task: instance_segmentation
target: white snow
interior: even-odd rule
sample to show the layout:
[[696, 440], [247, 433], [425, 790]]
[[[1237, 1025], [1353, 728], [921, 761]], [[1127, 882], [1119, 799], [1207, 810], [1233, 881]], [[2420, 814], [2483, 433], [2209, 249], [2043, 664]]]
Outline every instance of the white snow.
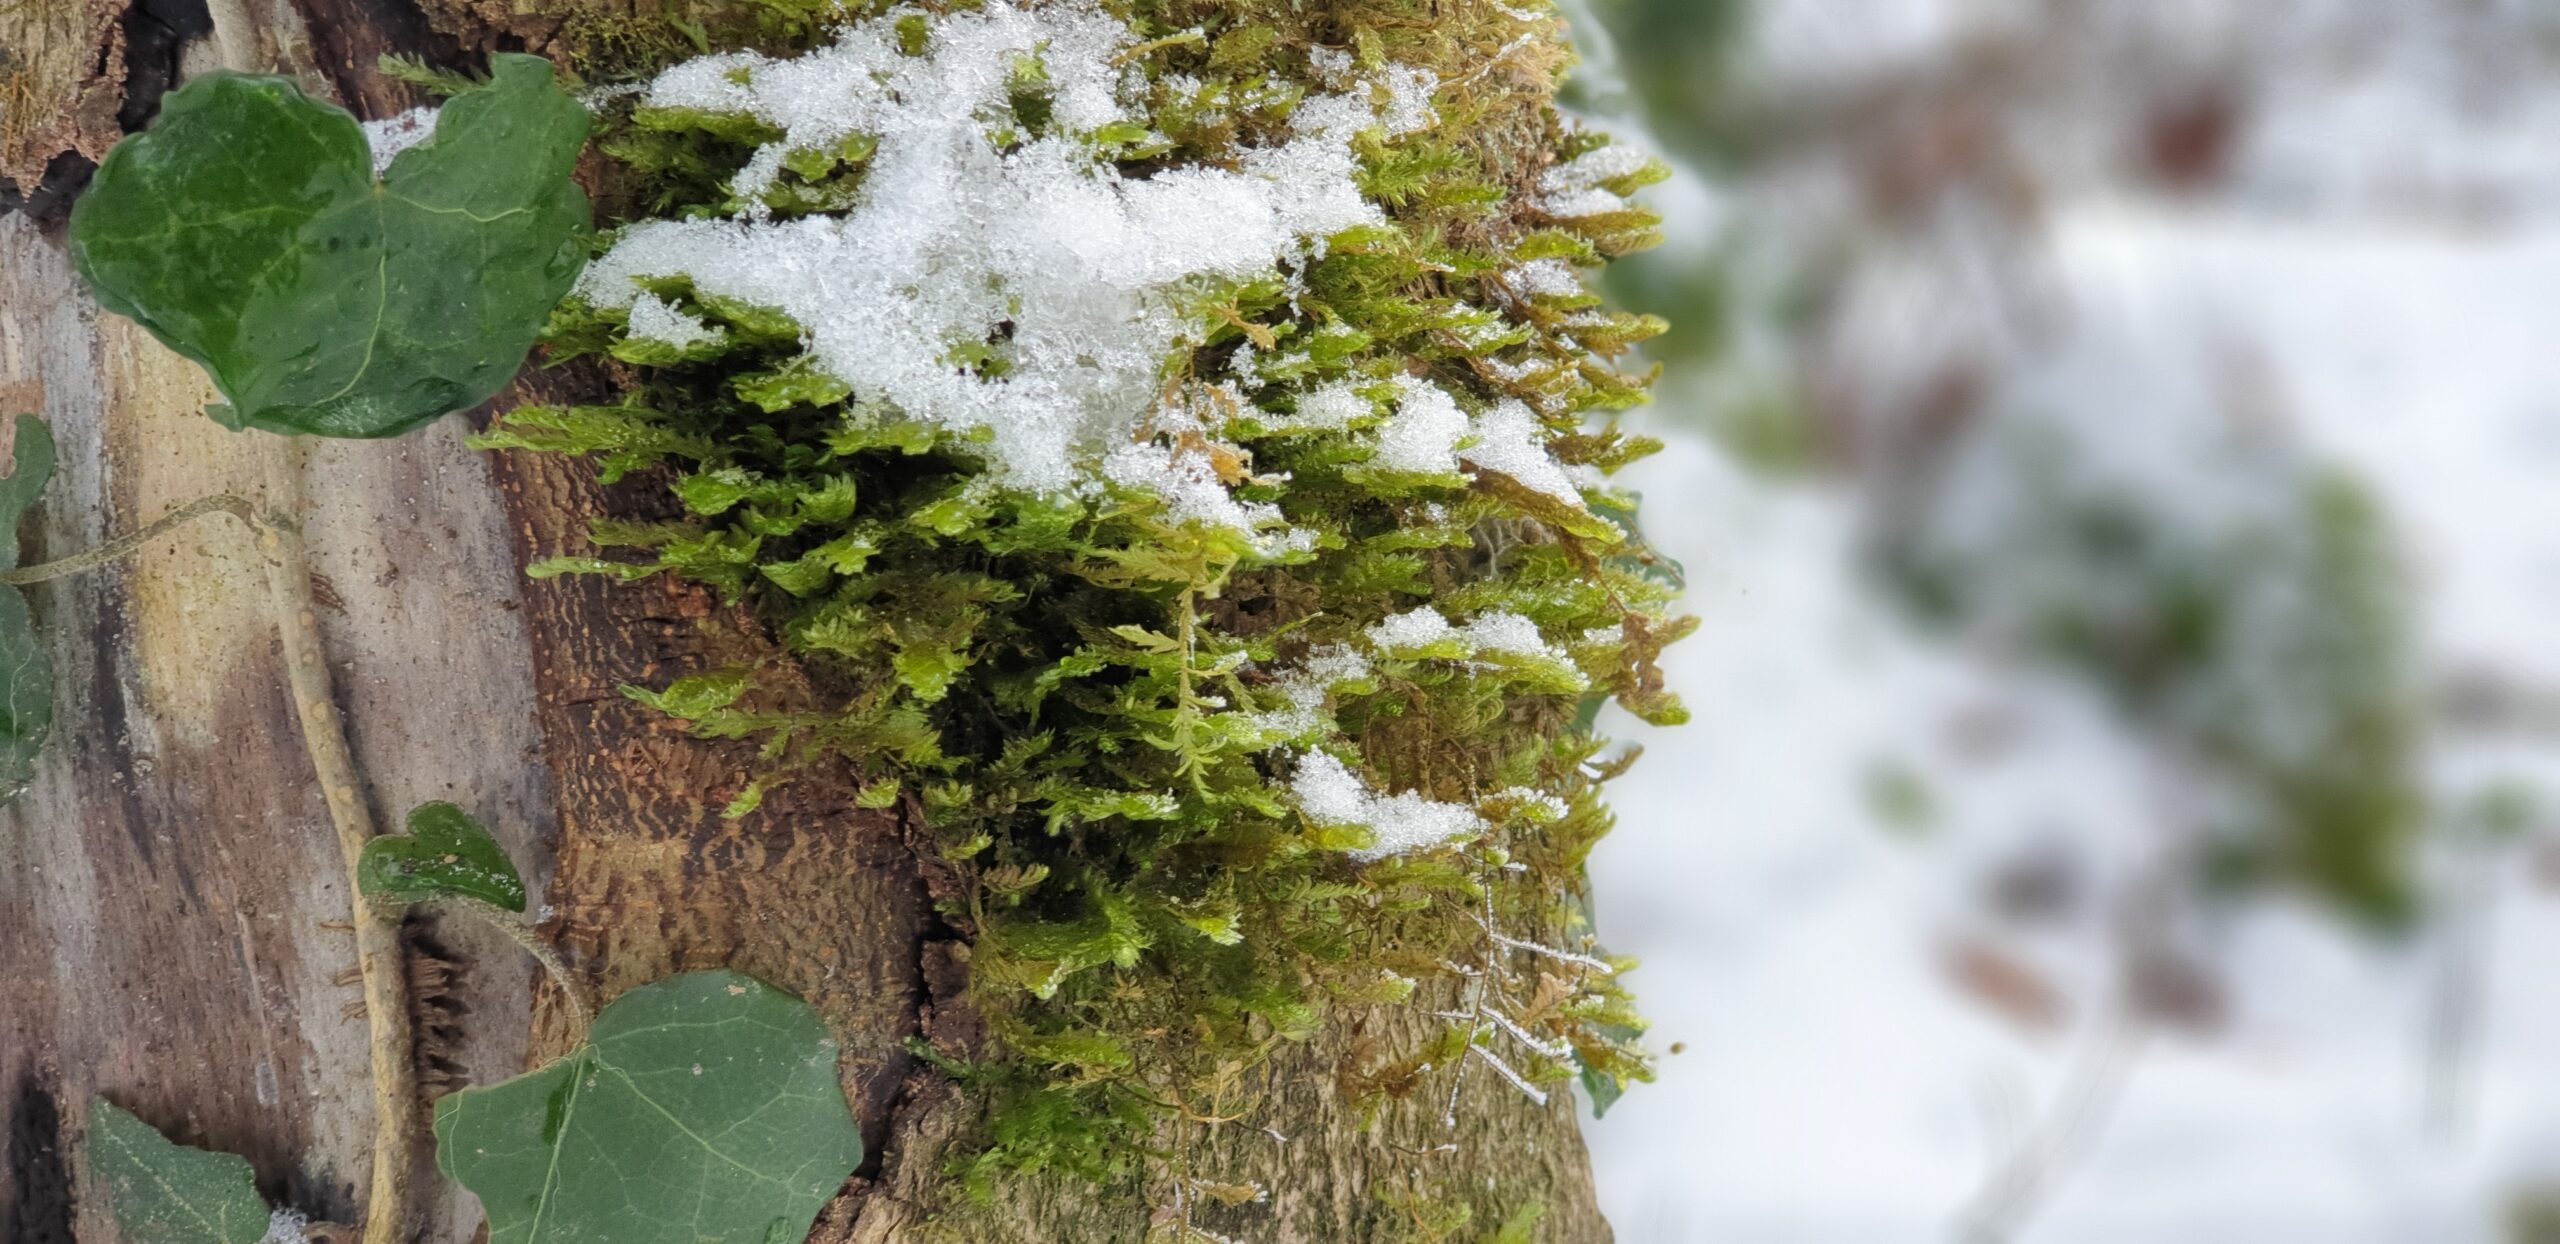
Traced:
[[1451, 474], [1457, 472], [1456, 444], [1469, 433], [1470, 419], [1446, 390], [1413, 377], [1399, 377], [1395, 412], [1379, 430], [1373, 464], [1390, 470], [1422, 474]]
[[1433, 95], [1440, 85], [1439, 75], [1426, 68], [1390, 63], [1381, 77], [1379, 87], [1387, 97], [1378, 117], [1388, 136], [1398, 137], [1436, 127], [1440, 121], [1432, 103]]
[[[1642, 172], [1655, 158], [1642, 149], [1623, 140], [1593, 150], [1548, 170], [1541, 176], [1541, 191], [1552, 196], [1567, 196], [1587, 191]], [[1624, 200], [1611, 196], [1618, 209], [1625, 206]]]
[[1309, 819], [1321, 825], [1361, 827], [1373, 834], [1373, 846], [1346, 852], [1351, 858], [1366, 862], [1443, 845], [1480, 833], [1487, 827], [1481, 818], [1468, 806], [1431, 800], [1410, 792], [1387, 796], [1376, 794], [1361, 777], [1328, 752], [1310, 751], [1300, 761], [1290, 787], [1298, 806]]
[[[577, 294], [599, 307], [628, 307], [639, 295], [634, 278], [687, 276], [698, 291], [780, 310], [804, 327], [811, 360], [862, 395], [949, 431], [984, 435], [991, 471], [1008, 485], [1057, 493], [1088, 485], [1108, 447], [1131, 440], [1156, 406], [1164, 362], [1200, 332], [1190, 304], [1206, 287], [1268, 275], [1345, 229], [1381, 219], [1354, 182], [1353, 135], [1380, 122], [1364, 97], [1318, 94], [1297, 105], [1288, 141], [1242, 152], [1235, 169], [1201, 165], [1129, 180], [1079, 136], [1144, 116], [1143, 74], [1117, 61], [1138, 39], [1089, 0], [1034, 5], [996, 0], [977, 10], [932, 16], [924, 55], [901, 52], [895, 24], [922, 11], [903, 7], [845, 29], [831, 46], [788, 61], [741, 52], [674, 66], [652, 84], [643, 106], [749, 113], [785, 131], [785, 139], [762, 150], [734, 189], [750, 201], [771, 183], [787, 150], [826, 150], [857, 133], [876, 141], [856, 206], [842, 215], [771, 221], [758, 203], [732, 219], [646, 221], [627, 230], [581, 278]], [[1126, 483], [1153, 469], [1186, 511], [1228, 521], [1196, 471], [1173, 456], [1125, 449], [1112, 457], [1111, 477]], [[1009, 111], [1013, 69], [1019, 58], [1037, 59], [1053, 98], [1050, 132], [1026, 137]], [[956, 350], [992, 350], [1005, 364], [999, 376], [954, 365]]]
[[1418, 648], [1438, 641], [1453, 633], [1448, 620], [1435, 608], [1425, 605], [1404, 613], [1392, 615], [1367, 630], [1367, 637], [1374, 646], [1383, 651]]
[[1260, 714], [1255, 721], [1265, 736], [1276, 744], [1303, 741], [1324, 725], [1323, 706], [1335, 686], [1365, 677], [1372, 669], [1367, 658], [1346, 645], [1330, 644], [1311, 650], [1301, 662], [1278, 673], [1273, 686], [1284, 702], [1283, 707]]
[[680, 348], [721, 340], [725, 332], [673, 306], [655, 295], [644, 291], [636, 297], [630, 308], [627, 336], [635, 340], [656, 342]]
[[1563, 653], [1545, 642], [1534, 622], [1521, 615], [1504, 611], [1489, 611], [1478, 616], [1459, 632], [1478, 652], [1492, 651], [1563, 663], [1568, 660]]
[[1575, 298], [1587, 293], [1586, 287], [1579, 273], [1563, 260], [1545, 259], [1514, 267], [1504, 274], [1505, 282], [1518, 292], [1529, 297]]
[[1382, 653], [1409, 651], [1452, 638], [1460, 640], [1470, 655], [1490, 651], [1568, 664], [1566, 655], [1544, 640], [1535, 623], [1522, 615], [1505, 611], [1487, 611], [1462, 626], [1454, 626], [1436, 609], [1427, 605], [1388, 617], [1365, 632], [1370, 643]]
[[438, 110], [433, 107], [417, 107], [387, 118], [363, 121], [360, 125], [371, 152], [374, 177], [381, 177], [398, 154], [432, 137], [437, 123]]
[[268, 1227], [258, 1244], [308, 1244], [310, 1238], [307, 1231], [309, 1218], [299, 1211], [287, 1208], [272, 1209]]
[[1353, 420], [1369, 418], [1376, 413], [1374, 404], [1359, 394], [1353, 385], [1340, 382], [1319, 387], [1299, 396], [1293, 426], [1311, 430], [1335, 430], [1347, 427]]
[[1485, 411], [1475, 422], [1475, 443], [1460, 453], [1463, 462], [1507, 475], [1529, 489], [1551, 496], [1579, 509], [1584, 503], [1579, 489], [1545, 447], [1546, 429], [1525, 404], [1509, 399]]
[[[2268, 502], [2240, 475], [2197, 470], [2217, 417], [2351, 475], [2377, 495], [2419, 572], [2407, 595], [2428, 680], [2519, 688], [2540, 715], [2522, 728], [2430, 722], [2423, 781], [2447, 806], [2501, 782], [2532, 793], [2541, 812], [2521, 844], [2455, 850], [2439, 840], [2427, 879], [2437, 918], [2404, 940], [2363, 937], [2295, 901], [2256, 900], [2193, 932], [2230, 1005], [2219, 1031], [2152, 1038], [2130, 1062], [2120, 1102], [2048, 1190], [2014, 1244], [2482, 1244], [2518, 1240], [2505, 1215], [2518, 1194], [2560, 1186], [2560, 992], [2549, 985], [2560, 903], [2547, 876], [2560, 764], [2546, 705], [2560, 673], [2560, 369], [2560, 181], [2548, 156], [2560, 95], [2547, 78], [2526, 98], [2483, 103], [2473, 79], [2533, 50], [2529, 40], [2454, 40], [2424, 28], [2518, 20], [2529, 5], [2335, 4], [2095, 6], [2097, 20], [2135, 22], [2172, 11], [2236, 27], [2321, 28], [2325, 35], [2162, 43], [2266, 79], [2226, 197], [2187, 207], [2129, 204], [2123, 191], [2043, 184], [2026, 257], [2002, 252], [1971, 205], [1951, 203], [1919, 242], [1854, 231], [1862, 275], [1826, 377], [1913, 388], [1932, 359], [1986, 359], [1994, 392], [2079, 439], [2108, 478], [2219, 516]], [[1603, 1201], [1621, 1238], [1655, 1244], [1740, 1240], [1815, 1244], [1950, 1240], [1957, 1215], [2109, 1024], [2118, 942], [2107, 921], [2192, 810], [2183, 776], [2087, 690], [1910, 627], [1881, 603], [1861, 562], [1872, 500], [1842, 485], [1769, 482], [1740, 473], [1697, 432], [1694, 388], [1674, 376], [1673, 401], [1641, 426], [1674, 444], [1621, 481], [1645, 496], [1644, 530], [1689, 572], [1688, 607], [1705, 625], [1665, 661], [1697, 720], [1674, 731], [1604, 722], [1649, 753], [1610, 793], [1620, 824], [1591, 863], [1601, 940], [1645, 962], [1628, 980], [1654, 1025], [1662, 1082], [1636, 1088], [1588, 1131]], [[1868, 70], [1913, 72], [2046, 10], [2042, 5], [1915, 0], [1865, 7], [1773, 0], [1755, 38], [1784, 45], [1775, 70], [1830, 91]], [[1992, 932], [2060, 994], [2065, 1017], [2042, 1036], [2008, 1024], [1948, 981], [1946, 941]], [[2031, 856], [2086, 890], [2069, 916], [2035, 928], [1980, 928], [1987, 877]], [[2429, 1031], [2447, 975], [2467, 962], [2480, 973], [2474, 1032], [2450, 1086], [2430, 1069]], [[1921, 829], [1889, 831], [1868, 795], [1886, 767], [1916, 774], [1932, 806]], [[2059, 313], [2041, 334], [1998, 324], [2000, 281], [2021, 281]]]

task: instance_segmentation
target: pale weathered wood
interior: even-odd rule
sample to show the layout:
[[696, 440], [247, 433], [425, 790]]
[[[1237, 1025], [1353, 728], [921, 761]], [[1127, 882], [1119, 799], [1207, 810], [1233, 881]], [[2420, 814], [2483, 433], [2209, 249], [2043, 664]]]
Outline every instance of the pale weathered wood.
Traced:
[[[368, 1155], [364, 1024], [341, 1013], [358, 992], [334, 979], [351, 965], [349, 937], [322, 925], [349, 912], [342, 867], [285, 699], [275, 633], [251, 544], [237, 526], [217, 518], [173, 536], [129, 566], [30, 590], [57, 666], [58, 735], [34, 790], [0, 818], [0, 1057], [12, 1153], [0, 1183], [0, 1238], [40, 1239], [69, 1225], [61, 1193], [76, 1166], [62, 1149], [92, 1094], [104, 1093], [182, 1139], [249, 1155], [271, 1194], [324, 1218], [352, 1218]], [[527, 647], [516, 609], [517, 578], [482, 461], [462, 447], [456, 422], [401, 441], [331, 445], [307, 452], [260, 433], [227, 433], [197, 413], [212, 393], [198, 371], [81, 296], [58, 245], [18, 216], [0, 220], [0, 395], [47, 418], [62, 446], [63, 472], [28, 540], [30, 560], [86, 547], [206, 492], [259, 493], [267, 455], [296, 461], [315, 564], [337, 606], [322, 616], [341, 699], [380, 817], [440, 797], [479, 810], [527, 863], [541, 863], [551, 800], [535, 752]], [[475, 1077], [498, 1078], [521, 1065], [528, 972], [517, 951], [482, 934], [442, 933], [467, 969], [458, 993], [474, 1019], [453, 1058]], [[456, 1193], [438, 1191], [424, 1238], [465, 1239], [478, 1215]], [[108, 1239], [100, 1205], [78, 1205], [79, 1239]]]

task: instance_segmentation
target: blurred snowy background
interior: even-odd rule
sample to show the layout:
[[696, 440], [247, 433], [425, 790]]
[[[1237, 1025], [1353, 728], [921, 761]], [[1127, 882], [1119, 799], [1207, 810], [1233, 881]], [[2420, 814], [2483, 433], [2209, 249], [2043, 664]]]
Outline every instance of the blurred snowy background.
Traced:
[[1589, 1129], [1605, 1201], [1628, 1244], [1955, 1241], [2403, 1244], [2560, 1241], [2560, 4], [2544, 0], [1573, 0], [1585, 57], [1576, 106], [1672, 158], [1671, 243], [1612, 275], [1620, 301], [1674, 318], [1661, 399], [1640, 421], [1670, 448], [1638, 471], [1650, 536], [1682, 564], [1702, 631], [1671, 662], [1697, 721], [1668, 732], [1615, 723], [1650, 754], [1615, 790], [1623, 825], [1594, 862], [1598, 921], [1652, 1015], [1661, 1082], [1632, 1091]]

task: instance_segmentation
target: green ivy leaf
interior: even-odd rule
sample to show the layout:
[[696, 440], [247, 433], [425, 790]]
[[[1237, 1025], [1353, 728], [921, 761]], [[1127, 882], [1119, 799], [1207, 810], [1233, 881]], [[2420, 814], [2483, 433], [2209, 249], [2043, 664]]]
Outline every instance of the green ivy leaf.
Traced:
[[1603, 1118], [1608, 1111], [1623, 1095], [1624, 1087], [1614, 1076], [1586, 1065], [1579, 1068], [1579, 1080], [1589, 1099], [1594, 1119]]
[[479, 1197], [489, 1218], [489, 1244], [755, 1244], [800, 1239], [862, 1157], [861, 1140], [837, 1080], [836, 1044], [807, 1003], [734, 971], [709, 971], [676, 976], [629, 992], [601, 1010], [585, 1047], [543, 1068], [494, 1086], [463, 1090], [438, 1100], [434, 1122], [440, 1169]]
[[434, 801], [409, 812], [406, 835], [384, 835], [367, 842], [358, 861], [358, 885], [364, 896], [406, 903], [429, 902], [458, 896], [480, 900], [510, 911], [523, 912], [528, 891], [516, 869], [489, 831], [455, 804]]
[[170, 348], [206, 366], [231, 406], [208, 411], [227, 426], [342, 437], [388, 437], [485, 400], [508, 382], [584, 263], [590, 208], [569, 174], [588, 131], [587, 113], [557, 85], [549, 62], [535, 56], [495, 55], [490, 83], [446, 102], [430, 139], [397, 155], [377, 183], [368, 142], [351, 114], [305, 95], [287, 78], [215, 72], [166, 95], [154, 124], [111, 150], [71, 217], [71, 255], [104, 307], [137, 320]]
[[176, 1145], [131, 1114], [101, 1099], [92, 1102], [88, 1117], [87, 1155], [91, 1170], [106, 1188], [107, 1200], [121, 1236], [129, 1244], [258, 1244], [268, 1233], [272, 1213], [255, 1188], [252, 1167], [240, 1157]]
[[[50, 732], [53, 716], [53, 675], [49, 656], [33, 629], [28, 604], [16, 586], [0, 585], [0, 805], [14, 799], [32, 782], [35, 762]], [[55, 468], [55, 445], [47, 424], [33, 415], [20, 415], [15, 422], [15, 465], [11, 474], [0, 480], [0, 570], [18, 566], [17, 528], [49, 481]]]

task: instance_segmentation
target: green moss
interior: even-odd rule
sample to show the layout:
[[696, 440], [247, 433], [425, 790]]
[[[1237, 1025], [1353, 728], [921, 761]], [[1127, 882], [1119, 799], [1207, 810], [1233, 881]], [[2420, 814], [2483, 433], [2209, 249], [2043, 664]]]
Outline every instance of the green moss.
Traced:
[[[608, 478], [640, 472], [667, 485], [665, 522], [598, 524], [609, 557], [564, 556], [539, 571], [679, 576], [752, 604], [825, 692], [824, 708], [785, 711], [751, 671], [714, 671], [633, 693], [713, 736], [761, 738], [770, 767], [733, 805], [809, 766], [852, 769], [870, 807], [902, 805], [921, 817], [961, 886], [942, 914], [971, 938], [971, 994], [999, 1041], [983, 1055], [933, 1054], [990, 1104], [986, 1141], [961, 1172], [974, 1182], [1011, 1168], [1122, 1178], [1170, 1121], [1248, 1112], [1255, 1067], [1363, 1007], [1497, 1008], [1555, 1056], [1505, 1046], [1526, 1076], [1557, 1088], [1578, 1071], [1610, 1091], [1647, 1075], [1631, 1004], [1592, 950], [1579, 899], [1585, 855], [1610, 824], [1597, 787], [1619, 768], [1586, 725], [1606, 696], [1655, 721], [1678, 718], [1653, 661], [1685, 627], [1663, 616], [1675, 580], [1633, 533], [1630, 498], [1599, 491], [1589, 512], [1495, 474], [1403, 477], [1369, 465], [1372, 418], [1332, 432], [1289, 429], [1293, 395], [1320, 383], [1426, 378], [1481, 405], [1516, 396], [1543, 411], [1557, 460], [1607, 472], [1651, 450], [1611, 422], [1645, 387], [1608, 361], [1660, 323], [1502, 288], [1503, 271], [1537, 257], [1594, 264], [1649, 240], [1654, 220], [1638, 209], [1557, 225], [1526, 206], [1542, 170], [1600, 144], [1551, 108], [1562, 47], [1490, 5], [1350, 0], [1304, 15], [1286, 1], [1134, 0], [1122, 10], [1150, 40], [1139, 61], [1160, 85], [1154, 134], [1094, 135], [1128, 163], [1223, 161], [1239, 141], [1283, 126], [1317, 45], [1439, 71], [1441, 126], [1397, 141], [1363, 137], [1364, 184], [1392, 221], [1334, 238], [1295, 294], [1251, 284], [1202, 299], [1203, 345], [1167, 362], [1168, 393], [1209, 393], [1232, 376], [1240, 342], [1288, 362], [1257, 402], [1234, 399], [1206, 445], [1241, 497], [1276, 504], [1313, 547], [1270, 554], [1236, 531], [1183, 521], [1144, 491], [1050, 498], [993, 488], [976, 442], [899, 416], [807, 368], [787, 321], [669, 287], [658, 292], [725, 332], [719, 344], [672, 354], [630, 350], [617, 313], [566, 312], [551, 334], [556, 354], [611, 353], [635, 379], [621, 405], [512, 412], [483, 444], [594, 457]], [[1309, 823], [1284, 795], [1292, 763], [1251, 714], [1283, 705], [1272, 672], [1424, 604], [1457, 619], [1502, 610], [1531, 619], [1568, 662], [1422, 651], [1380, 657], [1367, 677], [1336, 687], [1307, 739], [1368, 773], [1375, 788], [1473, 805], [1492, 827], [1474, 843], [1360, 864], [1360, 832]], [[758, 138], [728, 119], [651, 110], [616, 121], [605, 148], [626, 163], [633, 216], [735, 210], [724, 184]], [[1458, 1021], [1426, 1049], [1369, 1051], [1339, 1081], [1368, 1108], [1440, 1093], [1471, 1040], [1506, 1041], [1492, 1021]], [[834, 209], [860, 185], [867, 147], [790, 161], [766, 206], [781, 216]], [[1037, 130], [1039, 75], [1023, 74], [1013, 123]]]

